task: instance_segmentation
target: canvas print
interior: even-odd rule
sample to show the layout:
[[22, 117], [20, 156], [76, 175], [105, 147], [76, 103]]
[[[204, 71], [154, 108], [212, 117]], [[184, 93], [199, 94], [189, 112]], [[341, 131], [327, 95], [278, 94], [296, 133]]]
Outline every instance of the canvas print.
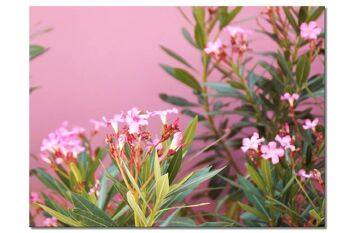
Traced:
[[326, 45], [325, 8], [321, 6], [282, 6], [248, 7], [241, 6], [175, 7], [30, 7], [30, 166], [29, 215], [31, 227], [88, 228], [106, 227], [111, 228], [209, 228], [223, 228], [326, 227], [325, 85]]

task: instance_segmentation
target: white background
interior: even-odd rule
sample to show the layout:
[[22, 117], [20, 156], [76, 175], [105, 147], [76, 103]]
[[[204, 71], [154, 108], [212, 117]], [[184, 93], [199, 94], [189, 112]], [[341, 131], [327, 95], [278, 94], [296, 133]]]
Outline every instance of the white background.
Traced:
[[[222, 0], [208, 1], [173, 0], [143, 1], [126, 1], [116, 4], [120, 1], [93, 0], [5, 0], [0, 2], [0, 33], [0, 144], [0, 226], [1, 232], [21, 232], [32, 231], [29, 227], [29, 151], [29, 69], [28, 54], [29, 36], [29, 6], [40, 5], [64, 6], [73, 5], [81, 6], [88, 5], [96, 6], [101, 5], [167, 5], [171, 6], [178, 5], [223, 5], [264, 6], [277, 4], [282, 5], [325, 5], [327, 9], [327, 114], [327, 230], [343, 232], [348, 228], [350, 221], [349, 189], [350, 155], [349, 118], [350, 82], [350, 53], [349, 49], [350, 39], [349, 35], [350, 9], [346, 1], [338, 1], [334, 0], [322, 1], [278, 0], [280, 1], [252, 0], [226, 1]], [[39, 232], [46, 232], [46, 229]]]

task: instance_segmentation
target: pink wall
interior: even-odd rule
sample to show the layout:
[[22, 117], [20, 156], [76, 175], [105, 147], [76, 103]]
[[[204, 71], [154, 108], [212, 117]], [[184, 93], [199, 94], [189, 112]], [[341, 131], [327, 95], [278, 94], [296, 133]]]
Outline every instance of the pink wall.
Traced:
[[[175, 7], [46, 7], [30, 7], [30, 29], [32, 33], [46, 27], [52, 27], [54, 31], [34, 37], [31, 41], [51, 48], [46, 54], [30, 62], [30, 74], [31, 86], [42, 86], [30, 96], [30, 152], [38, 155], [41, 139], [67, 119], [70, 123], [90, 128], [89, 118], [99, 119], [102, 115], [110, 116], [123, 110], [127, 110], [135, 106], [145, 109], [154, 110], [167, 108], [171, 106], [158, 99], [158, 93], [163, 92], [191, 97], [191, 91], [163, 72], [158, 64], [162, 63], [178, 65], [174, 61], [163, 53], [159, 47], [161, 43], [181, 54], [196, 65], [200, 63], [198, 54], [183, 38], [180, 31], [183, 26], [189, 27], [187, 22], [183, 19]], [[255, 34], [251, 45], [254, 50], [267, 50], [272, 44], [267, 38], [259, 34]], [[238, 20], [259, 14], [262, 8], [252, 7], [246, 7], [238, 17]], [[240, 25], [251, 30], [256, 27], [254, 19]], [[32, 190], [38, 189], [37, 182], [31, 182]], [[37, 166], [38, 162], [31, 158], [31, 167]], [[188, 117], [182, 117], [184, 124], [188, 121]], [[188, 7], [185, 12], [191, 12]]]

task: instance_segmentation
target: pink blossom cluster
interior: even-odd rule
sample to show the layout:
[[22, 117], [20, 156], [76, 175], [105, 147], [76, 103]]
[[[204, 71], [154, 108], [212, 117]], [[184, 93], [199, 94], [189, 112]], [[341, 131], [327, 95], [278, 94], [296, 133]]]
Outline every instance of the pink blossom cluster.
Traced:
[[264, 138], [259, 138], [259, 134], [255, 132], [251, 138], [244, 138], [242, 141], [242, 146], [241, 148], [243, 152], [246, 152], [250, 150], [255, 151], [262, 158], [266, 160], [272, 159], [271, 160], [273, 164], [275, 164], [279, 163], [280, 158], [284, 156], [287, 149], [291, 151], [295, 151], [296, 149], [293, 143], [292, 139], [290, 135], [276, 135], [275, 140], [276, 141], [271, 141], [266, 144], [267, 145], [262, 145], [262, 142], [266, 141], [265, 140]]
[[[171, 144], [169, 148], [168, 153], [172, 154], [182, 146], [182, 142], [183, 136], [182, 132], [178, 131], [178, 119], [174, 123], [168, 125], [167, 120], [167, 114], [177, 114], [178, 110], [175, 108], [159, 111], [142, 111], [135, 107], [130, 110], [125, 114], [123, 113], [116, 115], [111, 119], [103, 118], [106, 126], [110, 126], [114, 129], [116, 140], [116, 149], [118, 153], [121, 153], [126, 143], [131, 145], [134, 143], [140, 143], [141, 141], [145, 141], [149, 148], [153, 147], [162, 155], [163, 147], [162, 143], [164, 139], [158, 138], [151, 139], [151, 136], [146, 127], [149, 123], [149, 118], [155, 116], [159, 116], [163, 125], [163, 131], [169, 131], [173, 132], [173, 136]], [[111, 138], [107, 137], [105, 142], [110, 143], [110, 139]], [[101, 124], [101, 121], [96, 124]]]
[[104, 121], [98, 121], [93, 119], [89, 120], [94, 124], [95, 129], [98, 130], [102, 127], [106, 127], [111, 126], [117, 134], [119, 130], [118, 126], [123, 123], [127, 125], [128, 131], [131, 134], [136, 134], [141, 132], [143, 126], [148, 125], [148, 119], [152, 116], [159, 116], [164, 126], [167, 122], [167, 115], [173, 113], [177, 114], [178, 110], [175, 108], [170, 109], [161, 111], [151, 111], [153, 112], [139, 110], [137, 107], [134, 107], [125, 114], [123, 113], [114, 115], [112, 118], [108, 119], [105, 116], [101, 118]]
[[78, 127], [73, 127], [70, 131], [67, 127], [69, 122], [63, 122], [61, 126], [53, 132], [49, 134], [47, 138], [43, 139], [41, 148], [40, 149], [40, 155], [42, 160], [50, 164], [55, 163], [60, 164], [64, 161], [73, 160], [77, 158], [77, 155], [85, 150], [81, 143], [80, 135], [86, 131], [82, 128]]
[[[240, 58], [245, 52], [249, 50], [248, 45], [248, 37], [251, 33], [252, 32], [239, 27], [235, 27], [227, 26], [224, 30], [229, 33], [230, 37], [230, 41], [232, 52], [238, 54]], [[227, 46], [223, 44], [220, 38], [219, 37], [216, 41], [212, 41], [208, 42], [205, 49], [204, 48], [205, 53], [209, 55], [214, 56], [216, 60], [221, 60], [225, 58], [226, 54], [225, 49]]]
[[294, 106], [294, 102], [299, 99], [300, 95], [299, 97], [299, 94], [295, 93], [291, 94], [287, 92], [285, 93], [279, 98], [283, 101], [288, 101], [289, 105], [292, 107]]
[[303, 39], [311, 41], [315, 41], [321, 32], [321, 28], [319, 27], [315, 21], [310, 21], [309, 23], [305, 22], [300, 25], [300, 35]]
[[51, 217], [49, 218], [45, 218], [43, 222], [43, 225], [47, 227], [57, 227], [57, 219], [55, 217]]
[[308, 172], [308, 173], [304, 170], [306, 169], [300, 169], [297, 174], [297, 176], [299, 176], [301, 181], [303, 182], [308, 179], [311, 178], [313, 178], [319, 181], [319, 183], [323, 183], [322, 176], [321, 178], [321, 174], [317, 169], [313, 169], [313, 170]]
[[314, 132], [319, 121], [319, 119], [317, 118], [313, 119], [315, 120], [306, 119], [304, 123], [303, 127], [306, 131], [308, 129], [312, 129]]

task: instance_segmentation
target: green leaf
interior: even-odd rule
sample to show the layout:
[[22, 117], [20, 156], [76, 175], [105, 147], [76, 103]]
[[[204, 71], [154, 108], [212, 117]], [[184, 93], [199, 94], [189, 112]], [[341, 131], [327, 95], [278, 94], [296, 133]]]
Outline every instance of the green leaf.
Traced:
[[318, 7], [313, 11], [312, 12], [307, 19], [307, 22], [314, 21], [318, 19], [322, 14], [325, 9], [325, 7], [323, 6], [319, 6], [321, 7]]
[[204, 31], [205, 29], [205, 8], [200, 6], [196, 6], [192, 8], [192, 12], [196, 22]]
[[298, 21], [299, 21], [299, 25], [303, 24], [302, 23], [306, 21], [308, 14], [308, 7], [306, 6], [301, 6], [299, 10]]
[[268, 192], [272, 193], [272, 176], [271, 172], [270, 161], [268, 160], [263, 160], [265, 159], [261, 160], [261, 167], [262, 177], [267, 187], [268, 191]]
[[179, 55], [175, 52], [170, 49], [165, 47], [161, 45], [162, 46], [160, 46], [163, 51], [176, 60], [188, 67], [192, 69], [193, 70], [195, 70], [183, 57]]
[[233, 225], [232, 223], [224, 222], [206, 222], [202, 224], [201, 223], [200, 227], [215, 227], [213, 228], [222, 227], [229, 227]]
[[112, 226], [111, 223], [109, 221], [107, 222], [103, 219], [98, 216], [91, 213], [87, 211], [77, 208], [76, 208], [71, 211], [71, 215], [80, 222], [84, 224], [87, 227], [111, 227], [115, 226], [113, 222]]
[[239, 206], [244, 210], [254, 215], [262, 220], [266, 221], [267, 222], [270, 220], [262, 213], [255, 208], [252, 207], [241, 202], [238, 202]]
[[43, 196], [45, 201], [45, 205], [50, 208], [66, 216], [69, 216], [70, 214], [68, 210], [67, 210], [62, 206], [55, 201], [51, 198], [50, 198], [44, 193], [42, 193], [42, 197]]
[[183, 142], [185, 144], [184, 153], [188, 153], [187, 152], [192, 142], [193, 138], [194, 138], [198, 123], [198, 116], [195, 116], [190, 122], [187, 127], [184, 135]]
[[133, 195], [129, 190], [127, 193], [127, 200], [130, 206], [133, 210], [134, 211], [134, 215], [137, 216], [138, 219], [142, 221], [143, 225], [145, 226], [147, 222], [146, 218], [141, 209], [137, 203]]
[[75, 179], [79, 185], [80, 182], [82, 182], [82, 177], [78, 168], [75, 163], [71, 163], [70, 162], [69, 167], [75, 178]]
[[156, 181], [156, 203], [158, 204], [162, 203], [165, 198], [169, 192], [169, 183], [168, 174], [166, 174], [162, 176]]
[[52, 216], [57, 218], [57, 219], [63, 223], [67, 224], [74, 227], [84, 227], [84, 225], [79, 222], [76, 221], [71, 218], [60, 213], [44, 205], [40, 204], [38, 204], [43, 210]]
[[232, 86], [226, 83], [216, 82], [206, 82], [205, 85], [215, 90], [218, 94], [218, 96], [223, 97], [233, 97], [240, 98], [244, 97], [240, 91], [236, 89], [231, 87]]
[[160, 227], [168, 227], [171, 221], [175, 218], [177, 214], [181, 209], [179, 208], [175, 210], [171, 215], [167, 217], [165, 221], [163, 221], [160, 225]]
[[48, 50], [44, 47], [40, 45], [30, 45], [29, 51], [30, 59], [31, 60], [39, 56], [47, 51]]
[[289, 22], [292, 26], [296, 34], [299, 34], [299, 27], [295, 19], [291, 13], [289, 9], [289, 7], [285, 6], [287, 7], [283, 7], [283, 10]]
[[189, 109], [184, 109], [180, 112], [183, 114], [191, 117], [194, 118], [194, 117], [198, 117], [198, 121], [204, 121], [206, 118], [202, 115], [197, 112], [195, 112]]
[[198, 47], [194, 41], [191, 35], [187, 30], [186, 28], [182, 28], [181, 30], [184, 37], [191, 45], [197, 48], [198, 48]]
[[169, 222], [168, 222], [166, 226], [169, 227], [194, 227], [196, 226], [195, 221], [188, 217], [175, 217]]
[[253, 182], [258, 186], [261, 191], [266, 192], [266, 186], [264, 182], [259, 174], [251, 165], [247, 164], [247, 170]]
[[113, 221], [109, 215], [92, 203], [91, 202], [80, 195], [75, 193], [71, 193], [72, 202], [75, 208], [76, 209], [80, 209], [80, 211], [74, 213], [77, 213], [75, 214], [86, 213], [82, 215], [84, 215], [88, 218], [90, 218], [88, 220], [92, 218], [93, 218], [100, 223], [98, 224], [108, 227], [116, 226], [115, 225]]
[[[219, 173], [220, 171], [224, 169], [224, 167], [219, 169], [204, 173], [199, 173], [202, 175], [197, 176], [193, 175], [182, 185], [177, 189], [171, 192], [171, 195], [173, 195], [184, 192], [187, 190], [191, 190], [191, 189], [196, 187], [200, 184], [206, 180], [207, 180]], [[207, 170], [202, 170], [205, 171]]]
[[47, 187], [57, 192], [62, 196], [64, 197], [68, 197], [67, 195], [69, 191], [67, 187], [63, 184], [54, 178], [41, 168], [36, 168], [38, 169], [34, 169], [30, 172], [33, 174]]
[[278, 53], [276, 57], [279, 65], [281, 69], [288, 79], [288, 80], [292, 80], [293, 78], [293, 76], [289, 65], [288, 62], [282, 54]]
[[180, 68], [173, 68], [164, 64], [159, 65], [169, 74], [179, 81], [188, 86], [199, 92], [201, 91], [201, 87], [198, 81], [189, 73], [187, 71]]
[[206, 38], [205, 33], [201, 27], [197, 24], [195, 27], [195, 40], [197, 45], [200, 49], [204, 49], [206, 45]]
[[174, 180], [181, 166], [183, 154], [182, 152], [182, 148], [180, 148], [172, 158], [170, 162], [169, 166], [167, 170], [167, 172], [169, 175], [169, 183], [171, 184]]
[[228, 13], [227, 13], [225, 9], [225, 13], [222, 14], [220, 18], [220, 29], [224, 28], [225, 27], [229, 24], [230, 24], [230, 22], [234, 20], [234, 19], [238, 14], [241, 11], [242, 7], [240, 6], [238, 6], [236, 7]]
[[309, 75], [310, 71], [310, 61], [307, 55], [303, 55], [299, 60], [296, 67], [296, 73], [297, 83], [299, 88], [302, 89], [307, 86], [307, 79]]
[[174, 96], [170, 96], [164, 93], [162, 93], [158, 95], [162, 100], [166, 102], [177, 106], [186, 107], [191, 107], [198, 106], [198, 104], [192, 103], [181, 97]]
[[101, 180], [99, 192], [99, 194], [97, 202], [97, 206], [102, 209], [105, 205], [106, 200], [107, 196], [107, 181], [109, 180], [108, 175], [108, 174], [113, 177], [115, 177], [119, 172], [118, 168], [114, 165], [110, 165], [112, 166], [108, 168], [108, 171], [105, 171], [105, 172]]

